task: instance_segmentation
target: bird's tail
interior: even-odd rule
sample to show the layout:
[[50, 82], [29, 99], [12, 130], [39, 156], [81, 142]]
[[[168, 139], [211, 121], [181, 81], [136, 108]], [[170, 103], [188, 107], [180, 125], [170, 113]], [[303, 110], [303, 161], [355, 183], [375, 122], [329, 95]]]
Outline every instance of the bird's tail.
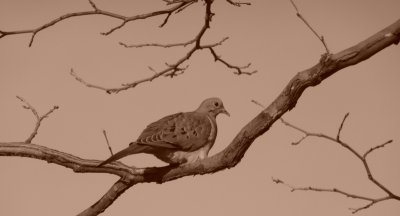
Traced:
[[133, 143], [129, 143], [131, 144], [126, 148], [122, 150], [111, 156], [111, 157], [104, 161], [99, 164], [98, 167], [100, 167], [104, 165], [117, 160], [124, 157], [129, 155], [134, 154], [145, 152], [148, 146], [138, 144], [134, 142]]

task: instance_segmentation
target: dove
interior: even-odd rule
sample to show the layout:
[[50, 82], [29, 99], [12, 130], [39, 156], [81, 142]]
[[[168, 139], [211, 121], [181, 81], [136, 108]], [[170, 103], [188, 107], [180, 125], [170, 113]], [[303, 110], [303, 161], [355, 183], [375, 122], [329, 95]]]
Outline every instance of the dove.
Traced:
[[204, 100], [196, 110], [191, 112], [181, 112], [167, 116], [148, 125], [143, 131], [136, 141], [130, 143], [128, 147], [120, 151], [98, 165], [99, 167], [127, 156], [129, 155], [141, 153], [151, 154], [163, 161], [170, 164], [178, 164], [192, 163], [202, 159], [206, 158], [216, 139], [217, 131], [216, 117], [221, 113], [230, 116], [229, 112], [225, 109], [221, 99], [214, 97]]

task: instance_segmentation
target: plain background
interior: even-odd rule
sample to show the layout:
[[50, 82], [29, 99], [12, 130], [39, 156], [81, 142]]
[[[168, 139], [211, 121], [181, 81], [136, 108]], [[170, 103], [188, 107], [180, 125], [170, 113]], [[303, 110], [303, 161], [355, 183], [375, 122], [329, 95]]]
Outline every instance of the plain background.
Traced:
[[[30, 34], [0, 38], [0, 138], [2, 142], [25, 140], [32, 130], [35, 123], [32, 113], [22, 108], [15, 95], [23, 96], [41, 113], [46, 113], [54, 104], [61, 107], [44, 121], [33, 143], [39, 144], [84, 158], [102, 160], [110, 156], [101, 129], [107, 130], [114, 152], [120, 150], [137, 137], [146, 125], [168, 114], [195, 109], [203, 99], [212, 96], [221, 97], [232, 117], [218, 116], [219, 134], [211, 155], [222, 150], [245, 124], [262, 110], [250, 101], [254, 99], [267, 106], [296, 73], [317, 63], [324, 50], [323, 46], [297, 17], [289, 1], [249, 0], [253, 6], [234, 7], [223, 1], [215, 1], [213, 9], [214, 15], [210, 30], [204, 37], [204, 43], [215, 43], [227, 35], [231, 38], [215, 50], [231, 64], [244, 65], [250, 62], [259, 72], [252, 76], [237, 76], [220, 63], [215, 63], [207, 50], [197, 52], [186, 64], [190, 65], [186, 73], [173, 79], [161, 78], [115, 95], [86, 87], [72, 78], [69, 72], [71, 68], [88, 82], [110, 87], [149, 76], [153, 73], [148, 66], [160, 71], [166, 63], [181, 58], [187, 48], [151, 48], [127, 49], [118, 45], [120, 41], [130, 44], [157, 42], [168, 43], [188, 41], [199, 31], [203, 21], [204, 4], [199, 3], [172, 17], [163, 29], [157, 27], [163, 20], [164, 16], [132, 22], [108, 37], [99, 34], [119, 24], [118, 20], [102, 16], [88, 16], [68, 19], [37, 34], [33, 46], [28, 48]], [[270, 177], [276, 177], [297, 186], [335, 187], [360, 195], [379, 197], [385, 194], [368, 180], [362, 165], [352, 154], [336, 144], [319, 139], [308, 139], [298, 146], [290, 145], [303, 135], [277, 121], [270, 130], [254, 142], [239, 165], [232, 169], [205, 176], [187, 177], [160, 185], [154, 184], [139, 184], [126, 192], [102, 215], [231, 215], [352, 215], [348, 208], [361, 206], [367, 203], [336, 194], [307, 192], [291, 192], [287, 187], [273, 183]], [[346, 112], [350, 115], [343, 129], [342, 138], [361, 153], [390, 139], [394, 139], [394, 143], [370, 155], [369, 160], [373, 175], [396, 194], [400, 194], [400, 111], [399, 94], [400, 50], [398, 46], [391, 46], [361, 64], [340, 71], [316, 87], [306, 90], [293, 110], [283, 116], [286, 120], [305, 129], [335, 136], [341, 120]], [[108, 174], [77, 174], [66, 168], [29, 158], [0, 157], [0, 215], [75, 215], [96, 202], [118, 178]], [[399, 16], [400, 1], [396, 0], [298, 0], [297, 5], [302, 13], [320, 34], [324, 35], [332, 52], [336, 53], [361, 41], [397, 20]], [[0, 0], [0, 30], [30, 29], [69, 12], [92, 10], [87, 0]], [[99, 8], [126, 15], [133, 15], [165, 8], [164, 1], [95, 0]], [[362, 216], [385, 215], [399, 216], [400, 202], [386, 201], [356, 214]], [[124, 163], [139, 166], [164, 165], [161, 161], [147, 155], [137, 155], [121, 159]]]

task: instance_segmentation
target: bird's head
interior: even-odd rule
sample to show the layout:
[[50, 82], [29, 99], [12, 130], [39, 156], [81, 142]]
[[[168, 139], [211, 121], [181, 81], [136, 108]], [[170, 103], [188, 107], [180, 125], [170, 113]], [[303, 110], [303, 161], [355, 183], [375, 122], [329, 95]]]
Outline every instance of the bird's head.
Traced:
[[223, 103], [221, 99], [215, 97], [213, 98], [209, 98], [203, 101], [199, 107], [196, 111], [198, 112], [210, 114], [211, 116], [215, 117], [219, 114], [222, 113], [227, 115], [230, 116], [229, 112], [225, 109]]

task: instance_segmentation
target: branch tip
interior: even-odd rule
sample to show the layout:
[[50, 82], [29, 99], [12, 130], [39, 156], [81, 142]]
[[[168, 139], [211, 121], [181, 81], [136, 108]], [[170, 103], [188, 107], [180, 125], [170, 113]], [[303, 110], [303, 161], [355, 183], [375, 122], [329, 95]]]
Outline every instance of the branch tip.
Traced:
[[102, 132], [105, 138], [106, 142], [106, 143], [111, 154], [111, 155], [115, 155], [114, 154], [110, 145], [107, 135], [106, 131], [103, 129]]
[[340, 140], [340, 133], [343, 127], [345, 121], [349, 115], [347, 112], [340, 125], [336, 138], [320, 133], [309, 132], [294, 125], [280, 118], [283, 124], [287, 126], [297, 130], [305, 134], [305, 136], [298, 141], [291, 144], [298, 144], [306, 138], [310, 136], [315, 137], [323, 138], [329, 140], [338, 144], [351, 152], [355, 157], [361, 161], [367, 174], [369, 180], [386, 193], [387, 195], [386, 197], [378, 198], [372, 198], [354, 194], [346, 192], [336, 188], [329, 189], [325, 188], [310, 187], [297, 187], [289, 185], [280, 180], [281, 183], [292, 189], [290, 191], [301, 190], [306, 191], [329, 192], [338, 193], [346, 196], [351, 198], [369, 201], [370, 203], [362, 207], [354, 209], [353, 214], [361, 210], [368, 208], [373, 205], [377, 203], [385, 200], [392, 199], [400, 200], [400, 197], [394, 194], [377, 180], [375, 178], [372, 174], [370, 170], [369, 165], [365, 157], [370, 153], [379, 148], [383, 148], [386, 144], [392, 143], [392, 139], [386, 142], [370, 149], [362, 156], [349, 145]]
[[321, 37], [313, 28], [304, 17], [305, 16], [302, 16], [297, 6], [294, 1], [295, 0], [290, 0], [290, 1], [296, 12], [296, 16], [302, 20], [306, 25], [313, 33], [321, 42], [323, 45], [325, 49], [327, 54], [330, 54], [330, 51], [324, 38], [321, 34]]
[[346, 113], [339, 127], [338, 132], [336, 138], [337, 141], [340, 141], [340, 138], [341, 132], [343, 128], [344, 124], [350, 113], [348, 113], [350, 112]]
[[47, 112], [44, 115], [40, 116], [39, 115], [36, 109], [26, 100], [24, 98], [17, 95], [16, 97], [23, 103], [22, 107], [25, 109], [31, 110], [36, 119], [36, 122], [35, 127], [32, 132], [29, 136], [24, 142], [25, 143], [31, 143], [37, 134], [42, 121], [42, 120], [46, 118], [57, 109], [59, 109], [59, 106], [54, 106]]

